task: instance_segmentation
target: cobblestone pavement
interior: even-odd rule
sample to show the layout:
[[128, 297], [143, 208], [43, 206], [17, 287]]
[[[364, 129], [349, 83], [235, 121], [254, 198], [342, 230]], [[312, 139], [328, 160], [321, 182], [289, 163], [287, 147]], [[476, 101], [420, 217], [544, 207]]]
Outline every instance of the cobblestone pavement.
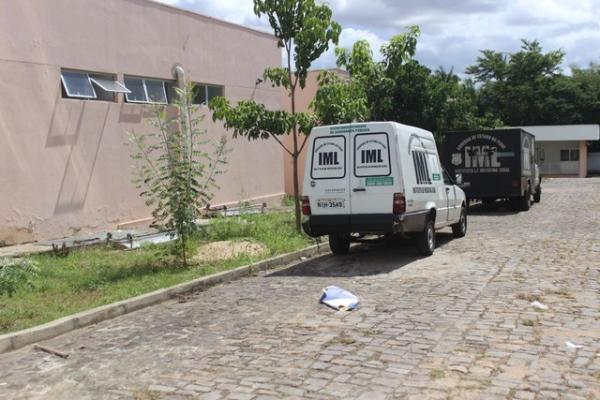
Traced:
[[[192, 295], [186, 303], [168, 302], [67, 334], [45, 344], [72, 354], [67, 360], [28, 348], [0, 356], [0, 398], [87, 399], [187, 399], [356, 398], [369, 400], [403, 398], [426, 399], [600, 399], [600, 179], [558, 179], [545, 181], [542, 202], [525, 213], [511, 213], [500, 210], [475, 211], [470, 218], [469, 233], [465, 239], [452, 240], [450, 233], [439, 232], [441, 246], [431, 258], [419, 259], [410, 245], [386, 244], [359, 245], [348, 257], [328, 257], [304, 266], [241, 280]], [[361, 297], [361, 307], [351, 313], [337, 312], [317, 303], [322, 288], [332, 283], [347, 288]], [[530, 304], [536, 300], [549, 307], [541, 311]]]

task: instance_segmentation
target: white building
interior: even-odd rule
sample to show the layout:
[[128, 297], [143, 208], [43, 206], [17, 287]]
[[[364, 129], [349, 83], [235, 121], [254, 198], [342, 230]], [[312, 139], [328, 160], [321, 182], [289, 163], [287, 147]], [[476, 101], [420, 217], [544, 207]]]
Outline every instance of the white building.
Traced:
[[600, 172], [600, 152], [588, 152], [589, 143], [600, 140], [600, 125], [550, 125], [548, 126], [521, 126], [525, 130], [535, 135], [536, 143], [536, 161], [540, 167], [540, 171], [543, 176], [573, 176], [586, 177], [589, 172]]

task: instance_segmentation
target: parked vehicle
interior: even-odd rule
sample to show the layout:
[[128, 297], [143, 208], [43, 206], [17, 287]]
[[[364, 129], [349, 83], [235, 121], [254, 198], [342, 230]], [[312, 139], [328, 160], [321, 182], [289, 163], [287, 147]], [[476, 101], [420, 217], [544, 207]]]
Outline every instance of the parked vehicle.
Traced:
[[446, 132], [443, 150], [444, 167], [455, 177], [466, 194], [468, 201], [475, 200], [480, 200], [484, 203], [490, 203], [498, 199], [508, 199], [514, 209], [528, 210], [533, 200], [537, 202], [541, 201], [541, 180], [538, 167], [535, 163], [535, 137], [531, 133], [519, 128], [504, 129]]
[[467, 215], [465, 194], [442, 169], [433, 135], [423, 129], [391, 122], [369, 122], [358, 124], [348, 124], [318, 127], [313, 129], [310, 136], [303, 189], [302, 206], [304, 217], [303, 226], [306, 233], [314, 237], [328, 234], [331, 251], [335, 254], [344, 254], [348, 252], [350, 243], [354, 238], [369, 234], [414, 236], [420, 251], [425, 255], [431, 255], [435, 248], [435, 230], [450, 226], [456, 238], [465, 236], [467, 229]]

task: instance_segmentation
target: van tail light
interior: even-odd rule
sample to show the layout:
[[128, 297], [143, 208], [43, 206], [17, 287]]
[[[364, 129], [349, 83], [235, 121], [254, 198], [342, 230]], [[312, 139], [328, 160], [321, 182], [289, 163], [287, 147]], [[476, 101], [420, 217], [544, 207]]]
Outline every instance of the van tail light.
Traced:
[[308, 216], [312, 215], [311, 214], [311, 209], [310, 205], [309, 198], [308, 196], [302, 196], [301, 198], [302, 214]]
[[393, 214], [401, 214], [405, 213], [406, 209], [406, 202], [405, 197], [403, 193], [394, 193], [393, 206]]

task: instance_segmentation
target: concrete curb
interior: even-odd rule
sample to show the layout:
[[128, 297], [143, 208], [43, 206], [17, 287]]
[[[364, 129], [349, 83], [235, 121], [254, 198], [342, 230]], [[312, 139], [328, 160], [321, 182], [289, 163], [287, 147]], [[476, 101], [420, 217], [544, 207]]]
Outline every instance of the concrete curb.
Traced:
[[[254, 274], [259, 271], [263, 271], [286, 265], [298, 260], [302, 257], [311, 257], [328, 254], [327, 242], [300, 250], [275, 257], [253, 264], [242, 266], [232, 270], [225, 271], [131, 298], [61, 318], [42, 325], [11, 333], [0, 335], [0, 354], [18, 349], [37, 342], [47, 340], [77, 329], [132, 312], [173, 298], [174, 296], [208, 288], [219, 284], [233, 281]], [[309, 261], [304, 260], [293, 264], [299, 264]]]

